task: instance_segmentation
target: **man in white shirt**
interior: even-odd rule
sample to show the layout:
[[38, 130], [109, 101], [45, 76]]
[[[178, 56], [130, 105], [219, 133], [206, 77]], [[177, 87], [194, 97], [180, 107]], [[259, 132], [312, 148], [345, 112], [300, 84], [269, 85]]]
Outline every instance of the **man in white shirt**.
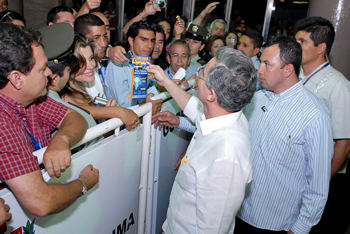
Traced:
[[346, 170], [348, 155], [350, 151], [350, 127], [349, 123], [350, 113], [349, 109], [350, 103], [350, 83], [344, 76], [344, 75], [332, 67], [328, 59], [335, 36], [335, 31], [333, 25], [329, 20], [319, 17], [308, 17], [297, 22], [295, 26], [297, 32], [295, 36], [296, 40], [301, 44], [302, 50], [302, 69], [299, 76], [302, 80], [304, 87], [310, 91], [323, 101], [328, 109], [332, 120], [333, 126], [334, 155], [332, 160], [331, 173], [332, 180], [331, 181], [329, 195], [325, 210], [321, 220], [319, 224], [313, 228], [311, 233], [345, 233], [349, 226], [349, 218], [348, 211], [350, 210], [349, 189], [346, 188], [350, 180], [350, 172]]
[[164, 86], [187, 116], [196, 123], [197, 129], [192, 139], [185, 156], [182, 161], [172, 189], [167, 216], [162, 228], [165, 233], [232, 233], [235, 225], [234, 218], [243, 200], [246, 186], [251, 181], [252, 172], [250, 138], [247, 120], [241, 110], [249, 103], [255, 91], [256, 79], [256, 72], [250, 58], [240, 51], [227, 47], [219, 49], [216, 56], [208, 63], [206, 67], [198, 71], [198, 98], [190, 95], [169, 79], [159, 67], [151, 66], [149, 71], [160, 85]]

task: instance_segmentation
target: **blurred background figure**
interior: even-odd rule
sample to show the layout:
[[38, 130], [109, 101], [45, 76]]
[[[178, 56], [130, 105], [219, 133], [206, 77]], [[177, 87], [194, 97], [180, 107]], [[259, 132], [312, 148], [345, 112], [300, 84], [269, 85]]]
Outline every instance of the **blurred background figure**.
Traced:
[[237, 48], [237, 45], [238, 37], [237, 33], [233, 32], [229, 32], [225, 33], [225, 39], [226, 45], [235, 49]]
[[108, 7], [107, 9], [104, 13], [104, 14], [107, 18], [109, 22], [110, 30], [110, 34], [111, 40], [110, 38], [110, 43], [113, 47], [115, 44], [115, 23], [116, 17], [115, 8], [112, 0], [109, 0], [107, 6]]
[[0, 0], [0, 12], [2, 12], [8, 10], [8, 4], [7, 0]]
[[213, 57], [215, 57], [217, 50], [222, 47], [226, 45], [224, 38], [220, 36], [216, 35], [209, 37], [206, 42], [206, 45], [203, 51], [204, 51], [204, 55], [203, 53], [202, 58], [206, 63]]

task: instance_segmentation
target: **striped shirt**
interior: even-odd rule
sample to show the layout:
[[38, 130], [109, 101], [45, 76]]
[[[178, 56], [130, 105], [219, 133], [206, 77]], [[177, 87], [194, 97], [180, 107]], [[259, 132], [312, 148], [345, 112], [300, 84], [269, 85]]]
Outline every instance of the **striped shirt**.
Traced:
[[317, 224], [321, 217], [327, 199], [328, 193], [333, 149], [332, 124], [326, 107], [317, 97], [303, 87], [303, 83], [299, 82], [278, 95], [264, 90], [256, 92], [251, 103], [245, 108], [245, 113], [249, 122], [253, 157], [253, 182], [247, 187], [245, 199], [237, 217], [258, 228], [278, 231], [283, 230], [287, 231], [291, 229], [296, 233], [308, 233], [313, 225]]
[[180, 122], [178, 127], [177, 128], [177, 129], [186, 131], [192, 133], [194, 133], [196, 130], [197, 129], [195, 124], [187, 117], [181, 117], [180, 115], [179, 119], [180, 117]]

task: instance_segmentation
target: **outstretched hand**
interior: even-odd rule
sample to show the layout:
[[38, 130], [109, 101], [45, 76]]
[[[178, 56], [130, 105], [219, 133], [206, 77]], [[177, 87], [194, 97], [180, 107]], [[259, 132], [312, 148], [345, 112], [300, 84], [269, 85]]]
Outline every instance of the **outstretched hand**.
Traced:
[[155, 127], [160, 127], [164, 126], [173, 127], [178, 127], [180, 122], [180, 118], [172, 113], [168, 111], [164, 111], [166, 112], [161, 112], [157, 114], [152, 116], [152, 123], [154, 123]]
[[154, 9], [153, 4], [153, 2], [156, 0], [152, 0], [148, 1], [145, 5], [144, 11], [146, 13], [144, 14], [151, 15], [155, 14], [156, 11], [161, 11], [161, 9], [160, 8], [156, 9]]
[[160, 85], [164, 86], [164, 82], [169, 79], [165, 74], [162, 68], [156, 65], [153, 65], [151, 63], [148, 69], [148, 78], [156, 80], [156, 82]]
[[91, 10], [99, 7], [101, 3], [101, 0], [87, 0], [86, 2], [89, 9]]
[[201, 12], [206, 15], [212, 12], [217, 6], [220, 2], [213, 2], [209, 4], [208, 4], [206, 8]]

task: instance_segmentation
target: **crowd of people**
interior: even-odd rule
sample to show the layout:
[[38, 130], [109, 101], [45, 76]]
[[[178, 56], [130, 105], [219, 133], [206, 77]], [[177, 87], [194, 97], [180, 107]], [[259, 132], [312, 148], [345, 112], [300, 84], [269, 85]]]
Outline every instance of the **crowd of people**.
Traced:
[[[191, 22], [181, 15], [175, 17], [175, 24], [166, 18], [146, 19], [161, 9], [154, 9], [152, 0], [146, 3], [144, 9], [126, 23], [123, 29], [124, 40], [114, 43], [114, 8], [112, 0], [105, 14], [97, 10], [101, 0], [87, 0], [79, 10], [59, 5], [47, 13], [47, 26], [36, 30], [26, 27], [26, 20], [15, 11], [8, 10], [7, 0], [0, 0], [0, 119], [1, 125], [0, 179], [9, 187], [23, 207], [34, 215], [43, 216], [62, 211], [99, 182], [99, 170], [88, 164], [76, 180], [63, 184], [48, 184], [43, 180], [34, 151], [47, 146], [43, 161], [46, 170], [51, 177], [59, 177], [70, 165], [71, 147], [83, 137], [87, 129], [109, 118], [120, 118], [128, 130], [134, 130], [140, 123], [138, 116], [130, 109], [151, 102], [154, 126], [168, 126], [194, 133], [191, 141], [176, 165], [178, 172], [173, 185], [166, 219], [163, 225], [164, 233], [264, 233], [344, 233], [349, 226], [349, 217], [341, 211], [350, 209], [348, 198], [349, 173], [346, 169], [350, 145], [349, 109], [350, 105], [350, 83], [341, 73], [332, 67], [328, 59], [335, 37], [335, 31], [331, 21], [321, 17], [309, 17], [299, 20], [291, 29], [287, 23], [280, 35], [270, 35], [270, 40], [264, 44], [261, 31], [248, 29], [244, 20], [237, 21], [236, 30], [226, 32], [226, 21], [218, 18], [207, 25], [207, 17], [220, 2], [212, 2]], [[160, 112], [163, 100], [154, 100], [151, 92], [143, 101], [131, 99], [132, 73], [131, 59], [133, 55], [150, 57], [151, 64], [148, 70], [148, 86], [168, 91], [187, 117], [180, 117], [168, 112]], [[0, 224], [11, 219], [10, 207], [0, 198]], [[198, 96], [192, 96], [179, 86], [187, 86], [192, 78], [196, 81], [192, 88], [198, 89]], [[181, 67], [187, 74], [181, 79], [172, 79]], [[105, 106], [95, 105], [96, 97], [105, 99]], [[85, 148], [104, 138], [100, 137], [81, 146]]]

